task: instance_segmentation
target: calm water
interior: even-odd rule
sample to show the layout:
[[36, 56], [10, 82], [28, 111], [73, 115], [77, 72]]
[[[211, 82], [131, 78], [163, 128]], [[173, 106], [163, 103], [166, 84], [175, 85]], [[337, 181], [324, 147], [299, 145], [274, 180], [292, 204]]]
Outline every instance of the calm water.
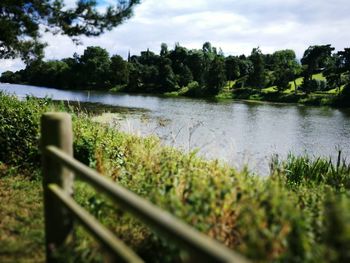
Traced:
[[199, 153], [209, 158], [218, 158], [227, 162], [236, 167], [241, 168], [245, 163], [249, 163], [250, 169], [266, 174], [268, 170], [268, 163], [273, 153], [284, 157], [290, 152], [297, 154], [307, 153], [316, 156], [331, 156], [335, 158], [338, 148], [342, 149], [345, 157], [350, 155], [350, 111], [320, 107], [240, 102], [235, 101], [221, 102], [209, 102], [205, 100], [181, 98], [165, 98], [153, 96], [117, 94], [102, 92], [68, 91], [21, 85], [0, 84], [0, 89], [10, 93], [14, 93], [21, 97], [29, 94], [41, 98], [46, 96], [61, 100], [87, 101], [136, 108], [145, 109], [149, 111], [133, 111], [126, 115], [126, 119], [122, 120], [116, 116], [108, 119], [113, 124], [126, 131], [136, 133], [141, 135], [156, 134], [166, 143], [186, 150], [198, 148]]

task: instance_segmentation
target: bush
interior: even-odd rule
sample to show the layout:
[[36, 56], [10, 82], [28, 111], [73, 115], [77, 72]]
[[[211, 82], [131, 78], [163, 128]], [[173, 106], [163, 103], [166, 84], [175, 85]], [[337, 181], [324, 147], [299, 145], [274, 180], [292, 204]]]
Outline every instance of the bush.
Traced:
[[306, 80], [304, 78], [303, 82], [300, 87], [300, 90], [305, 92], [308, 93], [316, 91], [327, 91], [329, 88], [326, 81], [322, 80], [314, 80], [316, 79]]
[[[247, 171], [238, 172], [231, 168], [216, 161], [207, 161], [200, 158], [194, 153], [185, 154], [175, 149], [163, 146], [159, 140], [153, 137], [143, 138], [125, 134], [114, 129], [92, 122], [85, 114], [73, 114], [75, 157], [93, 167], [116, 182], [174, 215], [206, 234], [229, 247], [242, 253], [252, 259], [261, 262], [306, 262], [348, 260], [347, 254], [350, 237], [347, 232], [350, 226], [347, 212], [341, 212], [345, 206], [348, 211], [349, 197], [349, 165], [339, 159], [338, 164], [330, 164], [328, 160], [318, 159], [312, 160], [308, 157], [290, 157], [285, 161], [274, 160], [270, 177], [262, 178], [250, 175]], [[23, 160], [38, 168], [39, 117], [44, 110], [56, 108], [46, 100], [29, 99], [22, 101], [0, 94], [1, 124], [0, 137], [6, 147], [1, 150], [1, 161], [5, 160], [12, 163], [20, 164]], [[179, 260], [179, 251], [165, 239], [152, 232], [137, 220], [122, 211], [109, 201], [104, 201], [97, 192], [86, 192], [86, 186], [83, 191], [77, 188], [75, 196], [78, 202], [97, 216], [124, 241], [132, 247], [149, 262], [173, 262]], [[329, 202], [329, 195], [340, 196], [345, 199], [344, 204], [337, 206]], [[332, 232], [338, 236], [332, 238]], [[36, 156], [28, 160], [28, 156]], [[341, 222], [335, 225], [331, 222]]]
[[187, 90], [183, 95], [190, 97], [199, 97], [203, 95], [204, 93], [203, 89], [202, 89], [197, 81], [191, 81], [187, 86], [188, 89]]
[[350, 105], [350, 84], [346, 84], [348, 85], [345, 85], [342, 91], [335, 100], [334, 103], [335, 106], [345, 107], [349, 107]]
[[0, 161], [7, 164], [20, 165], [27, 165], [38, 164], [40, 160], [38, 147], [39, 143], [39, 124], [41, 115], [48, 107], [48, 100], [39, 101], [29, 97], [27, 97], [23, 103], [13, 96], [8, 96], [0, 92], [0, 143], [1, 147], [0, 156]]

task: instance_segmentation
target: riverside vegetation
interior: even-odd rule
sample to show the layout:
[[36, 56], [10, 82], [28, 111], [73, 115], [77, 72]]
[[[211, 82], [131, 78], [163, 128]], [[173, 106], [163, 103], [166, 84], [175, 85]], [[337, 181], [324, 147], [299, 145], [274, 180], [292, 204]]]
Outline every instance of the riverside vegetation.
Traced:
[[[299, 157], [291, 155], [284, 161], [274, 157], [271, 162], [271, 176], [261, 177], [250, 174], [247, 169], [239, 172], [220, 162], [203, 160], [195, 152], [183, 153], [173, 148], [163, 146], [156, 137], [141, 138], [92, 122], [89, 113], [45, 99], [41, 100], [29, 97], [22, 101], [0, 92], [0, 196], [2, 201], [0, 205], [0, 261], [23, 260], [43, 261], [44, 257], [43, 226], [41, 192], [40, 152], [38, 148], [40, 135], [39, 124], [41, 113], [48, 111], [67, 111], [72, 114], [74, 135], [74, 156], [78, 159], [116, 182], [171, 213], [204, 233], [253, 260], [264, 262], [348, 262], [350, 258], [350, 165], [339, 155], [338, 160], [312, 159], [306, 156]], [[120, 209], [83, 183], [78, 181], [75, 186], [75, 199], [105, 224], [148, 262], [172, 262], [180, 260], [178, 249]], [[57, 256], [65, 262], [98, 262], [102, 260], [100, 249], [79, 226], [68, 244]]]
[[348, 107], [350, 102], [350, 47], [334, 53], [334, 48], [330, 45], [315, 45], [308, 48], [299, 62], [294, 51], [289, 49], [276, 51], [272, 54], [263, 54], [259, 48], [254, 48], [249, 56], [225, 56], [221, 49], [212, 46], [210, 42], [204, 42], [202, 49], [188, 49], [176, 43], [173, 50], [169, 50], [166, 44], [161, 44], [160, 55], [156, 54], [150, 50], [142, 51], [140, 55], [129, 55], [127, 62], [119, 55], [110, 56], [106, 50], [100, 47], [87, 47], [82, 55], [75, 54], [72, 58], [66, 58], [59, 60], [43, 61], [40, 57], [27, 63], [26, 68], [16, 72], [6, 71], [2, 73], [0, 81], [4, 82], [52, 87], [63, 89], [84, 89], [120, 91], [127, 92], [163, 94], [169, 96], [207, 97], [219, 99], [240, 99], [259, 100], [279, 102], [290, 102], [317, 105], [330, 105]]

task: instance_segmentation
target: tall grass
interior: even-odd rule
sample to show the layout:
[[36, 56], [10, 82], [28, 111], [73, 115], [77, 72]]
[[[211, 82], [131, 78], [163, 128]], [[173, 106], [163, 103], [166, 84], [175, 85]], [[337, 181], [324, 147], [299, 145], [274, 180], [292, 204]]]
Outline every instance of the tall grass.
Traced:
[[[92, 122], [88, 115], [67, 109], [73, 114], [73, 120], [75, 157], [109, 177], [116, 182], [173, 214], [194, 227], [229, 247], [242, 253], [252, 259], [264, 262], [335, 262], [348, 259], [348, 247], [350, 236], [348, 216], [349, 198], [349, 164], [339, 156], [338, 160], [335, 164], [322, 158], [312, 159], [307, 156], [298, 157], [291, 155], [285, 160], [273, 159], [271, 176], [264, 178], [253, 176], [246, 171], [238, 172], [232, 168], [217, 161], [208, 161], [199, 157], [193, 152], [185, 153], [170, 147], [164, 147], [156, 137], [141, 138]], [[170, 262], [179, 261], [179, 250], [164, 239], [105, 199], [98, 193], [78, 184], [75, 197], [84, 206], [98, 217], [149, 262]], [[45, 100], [45, 107], [41, 107], [43, 101], [31, 99], [21, 102], [15, 98], [0, 94], [0, 110], [15, 111], [14, 107], [37, 109], [18, 114], [37, 126], [41, 112], [48, 109], [52, 110], [56, 107]], [[0, 162], [19, 163], [25, 156], [15, 155], [8, 150], [2, 150]], [[28, 149], [39, 156], [36, 143], [39, 136], [38, 127], [30, 130]], [[21, 141], [13, 140], [10, 133], [4, 137], [11, 150], [21, 146]], [[22, 123], [12, 120], [13, 129], [26, 134], [25, 127]], [[10, 121], [3, 117], [0, 121], [0, 126]], [[31, 162], [32, 167], [39, 168], [37, 162]], [[18, 151], [19, 155], [24, 155], [23, 151]], [[4, 128], [2, 134], [7, 134]], [[81, 246], [82, 242], [74, 245]]]
[[277, 156], [273, 157], [272, 163], [272, 173], [278, 173], [285, 177], [289, 183], [298, 184], [325, 184], [339, 190], [344, 189], [349, 190], [350, 186], [350, 165], [342, 155], [342, 151], [340, 149], [336, 160], [321, 158], [312, 158], [308, 155], [300, 156], [289, 154], [285, 161], [279, 161]]

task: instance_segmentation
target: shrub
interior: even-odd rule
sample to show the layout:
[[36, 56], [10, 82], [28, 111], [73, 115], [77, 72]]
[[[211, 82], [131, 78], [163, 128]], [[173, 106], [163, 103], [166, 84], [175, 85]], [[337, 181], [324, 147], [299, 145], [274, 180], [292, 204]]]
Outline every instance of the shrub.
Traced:
[[197, 81], [191, 81], [187, 86], [188, 89], [187, 90], [183, 95], [191, 97], [198, 97], [203, 95], [204, 93], [203, 89], [202, 89]]
[[[75, 157], [93, 167], [114, 181], [176, 216], [199, 230], [229, 247], [242, 253], [252, 259], [261, 262], [306, 262], [348, 260], [349, 235], [348, 230], [350, 226], [347, 214], [349, 201], [349, 165], [339, 157], [335, 165], [328, 160], [289, 156], [286, 161], [274, 160], [272, 167], [272, 176], [265, 178], [254, 176], [245, 171], [239, 172], [216, 161], [207, 161], [200, 158], [194, 153], [185, 154], [175, 149], [163, 146], [156, 137], [141, 138], [122, 133], [114, 129], [92, 122], [85, 114], [73, 114]], [[37, 100], [30, 98], [20, 101], [13, 97], [1, 94], [1, 138], [8, 147], [2, 148], [1, 158], [12, 163], [21, 164], [20, 159], [38, 168], [39, 117], [44, 110], [58, 109], [46, 100]], [[122, 211], [114, 204], [101, 198], [100, 194], [92, 191], [87, 192], [85, 185], [76, 190], [75, 195], [77, 201], [96, 215], [123, 240], [130, 245], [149, 262], [173, 262], [179, 260], [179, 250], [138, 221]], [[344, 204], [329, 204], [329, 195], [340, 196], [345, 199]], [[37, 158], [28, 159], [30, 151]]]
[[12, 96], [8, 96], [0, 92], [0, 143], [1, 147], [0, 156], [0, 161], [8, 164], [19, 165], [34, 164], [32, 163], [38, 164], [40, 160], [38, 148], [39, 142], [39, 124], [41, 115], [48, 107], [48, 100], [44, 100], [38, 101], [28, 96], [23, 102]]

